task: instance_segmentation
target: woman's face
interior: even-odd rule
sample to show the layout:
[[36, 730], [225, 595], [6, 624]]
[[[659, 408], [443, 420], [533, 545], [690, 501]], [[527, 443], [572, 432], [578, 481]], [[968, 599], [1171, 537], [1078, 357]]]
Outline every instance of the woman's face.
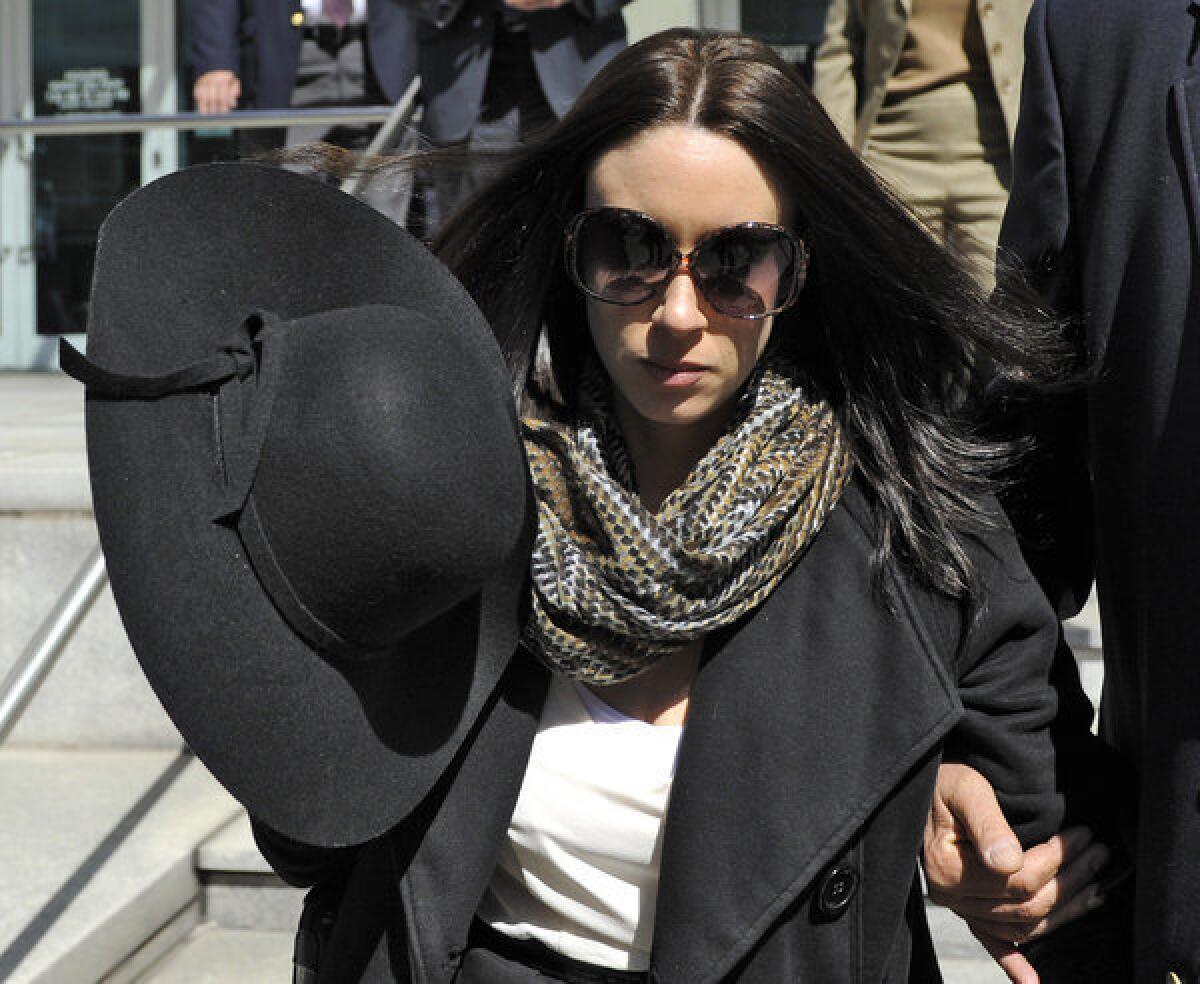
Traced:
[[[719, 430], [733, 407], [735, 395], [756, 364], [769, 339], [773, 319], [747, 320], [720, 314], [709, 305], [682, 269], [651, 299], [631, 307], [611, 304], [587, 297], [589, 329], [599, 357], [613, 383], [616, 408], [622, 422]], [[645, 213], [662, 223], [685, 255], [702, 235], [722, 226], [751, 221], [787, 224], [787, 203], [755, 159], [734, 140], [691, 125], [668, 125], [648, 130], [601, 155], [587, 177], [586, 207], [617, 206]]]

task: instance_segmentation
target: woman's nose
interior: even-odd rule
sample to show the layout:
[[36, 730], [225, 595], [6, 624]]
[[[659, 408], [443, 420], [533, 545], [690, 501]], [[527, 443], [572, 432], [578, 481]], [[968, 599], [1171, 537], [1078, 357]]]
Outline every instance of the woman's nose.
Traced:
[[669, 281], [664, 292], [656, 321], [666, 328], [679, 332], [689, 332], [704, 328], [707, 320], [700, 306], [701, 298], [691, 277], [685, 269], [681, 269]]

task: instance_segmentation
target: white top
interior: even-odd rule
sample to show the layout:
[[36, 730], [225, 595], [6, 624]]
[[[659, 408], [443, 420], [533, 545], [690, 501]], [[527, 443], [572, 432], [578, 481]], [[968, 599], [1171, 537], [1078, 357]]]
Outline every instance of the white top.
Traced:
[[[302, 7], [305, 18], [305, 23], [312, 25], [321, 24], [328, 25], [332, 23], [328, 18], [323, 15], [323, 0], [302, 0]], [[361, 24], [367, 21], [367, 0], [353, 0], [353, 12], [348, 24]]]
[[553, 676], [517, 802], [493, 878], [478, 910], [479, 917], [507, 936], [535, 939], [570, 958], [609, 968], [638, 971], [648, 969], [661, 856], [661, 834], [683, 726], [657, 726], [621, 715], [585, 688], [557, 675]]

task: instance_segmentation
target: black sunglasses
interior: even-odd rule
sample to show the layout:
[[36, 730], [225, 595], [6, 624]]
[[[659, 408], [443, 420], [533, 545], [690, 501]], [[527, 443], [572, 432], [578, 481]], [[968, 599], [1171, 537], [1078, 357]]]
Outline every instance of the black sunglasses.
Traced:
[[644, 213], [620, 207], [604, 206], [581, 211], [568, 225], [564, 245], [567, 273], [580, 290], [599, 301], [620, 305], [639, 305], [662, 291], [680, 269], [687, 273], [704, 299], [719, 313], [740, 319], [760, 319], [784, 311], [798, 296], [807, 275], [808, 251], [804, 244], [784, 227], [764, 222], [747, 222], [718, 228], [703, 235], [688, 253], [681, 253], [675, 240], [659, 221]]

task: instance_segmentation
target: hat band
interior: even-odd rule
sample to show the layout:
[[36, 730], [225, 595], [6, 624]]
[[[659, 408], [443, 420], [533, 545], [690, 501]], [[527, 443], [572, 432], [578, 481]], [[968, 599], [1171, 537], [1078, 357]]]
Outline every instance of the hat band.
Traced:
[[277, 560], [251, 494], [247, 499], [238, 519], [237, 530], [257, 578], [272, 601], [293, 630], [318, 651], [344, 657], [364, 656], [379, 647], [368, 647], [347, 640], [312, 613], [298, 596]]
[[246, 316], [219, 350], [188, 365], [156, 375], [136, 375], [106, 369], [84, 356], [66, 341], [60, 338], [60, 365], [66, 373], [84, 384], [90, 396], [110, 399], [146, 401], [205, 390], [214, 391], [214, 435], [224, 475], [224, 486], [213, 505], [213, 519], [223, 520], [239, 513], [252, 485], [273, 402], [279, 362], [278, 344], [288, 337], [277, 314], [259, 309]]
[[59, 353], [60, 366], [66, 374], [84, 384], [89, 393], [107, 398], [148, 400], [224, 382], [234, 377], [247, 378], [255, 369], [255, 357], [240, 334], [236, 341], [224, 347], [222, 351], [175, 370], [161, 374], [148, 376], [120, 373], [103, 368], [87, 358], [65, 339], [60, 338]]

